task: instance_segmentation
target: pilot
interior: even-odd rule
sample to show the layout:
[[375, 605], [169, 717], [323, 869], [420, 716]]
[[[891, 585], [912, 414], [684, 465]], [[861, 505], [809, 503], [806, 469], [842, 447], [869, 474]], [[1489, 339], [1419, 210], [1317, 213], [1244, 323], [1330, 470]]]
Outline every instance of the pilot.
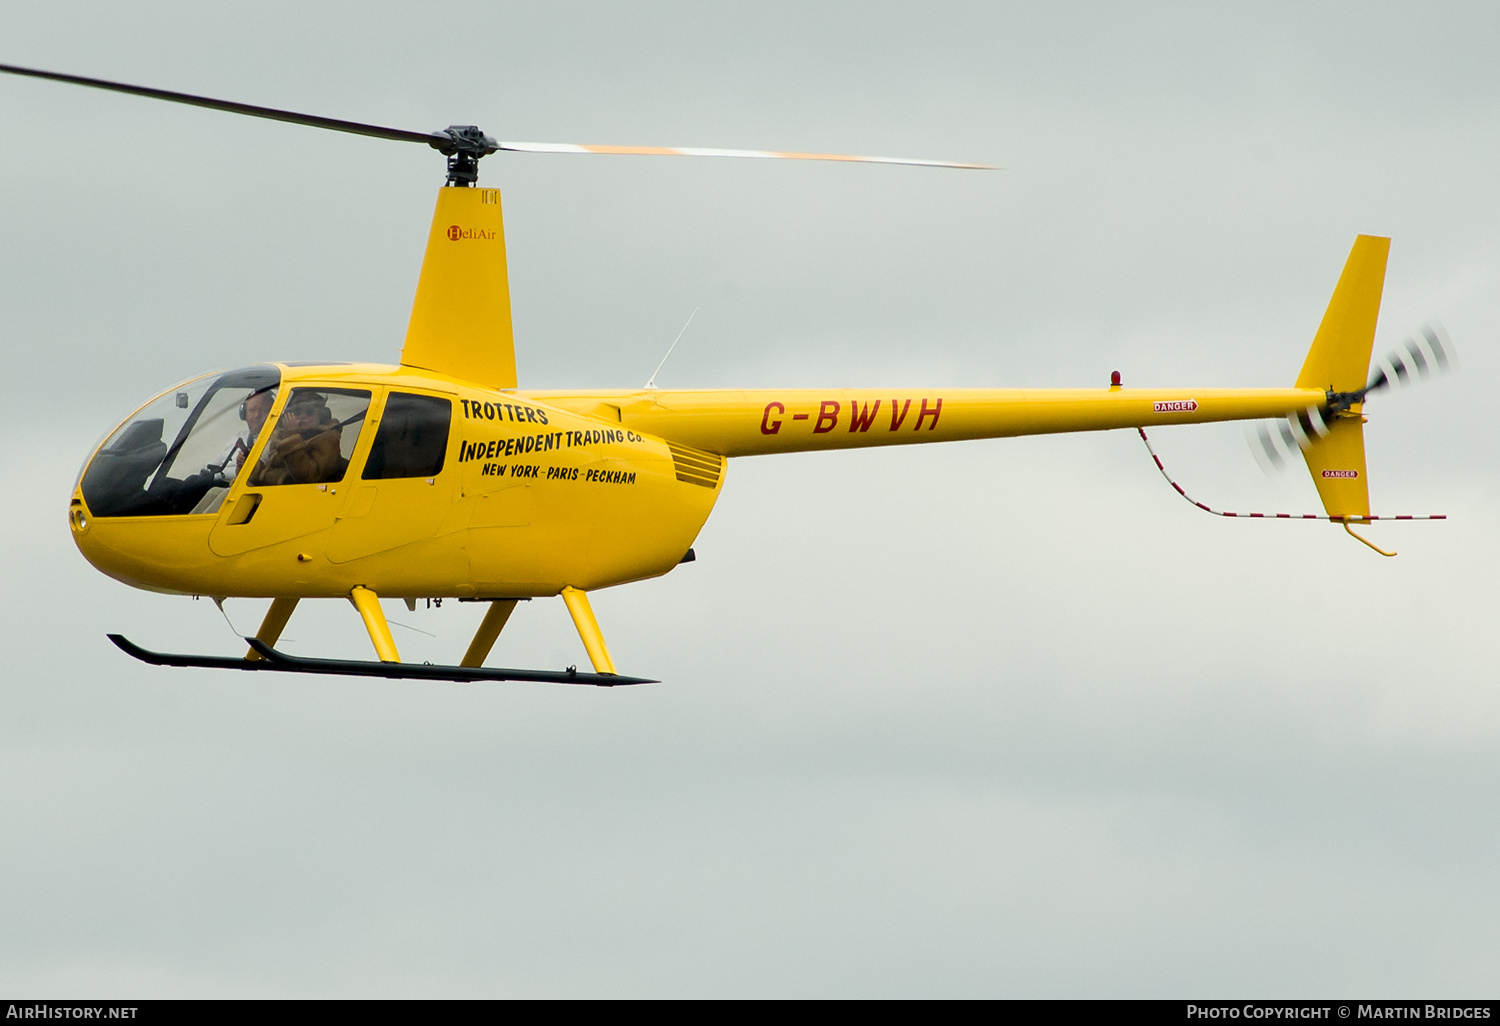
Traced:
[[266, 388], [253, 393], [244, 400], [241, 410], [242, 419], [246, 422], [246, 428], [242, 436], [237, 436], [218, 466], [226, 470], [232, 460], [235, 468], [225, 476], [232, 478], [237, 475], [242, 468], [246, 457], [254, 447], [276, 397], [276, 389]]
[[259, 463], [248, 482], [253, 485], [267, 485], [313, 483], [336, 480], [341, 476], [344, 465], [340, 450], [342, 426], [333, 420], [325, 394], [300, 388], [294, 393], [275, 428]]
[[[246, 434], [248, 445], [252, 447], [266, 421], [275, 398], [275, 389], [263, 389], [254, 393], [245, 400], [244, 411], [247, 428]], [[243, 463], [244, 453], [240, 453], [239, 462]]]

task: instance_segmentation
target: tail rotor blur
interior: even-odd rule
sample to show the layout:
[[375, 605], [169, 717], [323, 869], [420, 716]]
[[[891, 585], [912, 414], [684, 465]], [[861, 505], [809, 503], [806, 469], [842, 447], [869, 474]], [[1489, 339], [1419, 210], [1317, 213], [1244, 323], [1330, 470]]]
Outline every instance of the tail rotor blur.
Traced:
[[[1379, 392], [1406, 387], [1450, 371], [1454, 364], [1454, 346], [1440, 323], [1433, 321], [1425, 324], [1374, 365], [1373, 373], [1367, 385], [1359, 394], [1360, 401]], [[1310, 408], [1293, 416], [1246, 426], [1246, 438], [1252, 453], [1262, 470], [1268, 474], [1279, 471], [1330, 430], [1323, 410]]]
[[1283, 469], [1291, 456], [1297, 452], [1299, 445], [1286, 419], [1271, 421], [1263, 421], [1246, 427], [1246, 437], [1252, 453], [1265, 473], [1269, 474]]
[[1329, 433], [1329, 427], [1322, 410], [1311, 407], [1296, 414], [1278, 420], [1264, 421], [1246, 427], [1246, 436], [1252, 453], [1264, 471], [1268, 473], [1280, 470], [1293, 457], [1310, 448], [1316, 441]]
[[1453, 363], [1451, 341], [1440, 324], [1431, 321], [1378, 362], [1372, 376], [1364, 391], [1366, 395], [1388, 389], [1407, 386], [1450, 370]]

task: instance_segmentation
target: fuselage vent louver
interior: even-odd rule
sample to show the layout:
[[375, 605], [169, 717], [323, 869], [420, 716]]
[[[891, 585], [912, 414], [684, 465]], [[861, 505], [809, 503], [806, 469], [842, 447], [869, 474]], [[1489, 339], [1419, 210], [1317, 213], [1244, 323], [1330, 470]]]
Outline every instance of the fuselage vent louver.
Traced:
[[678, 480], [684, 482], [711, 488], [717, 488], [723, 465], [722, 457], [673, 443], [668, 442]]

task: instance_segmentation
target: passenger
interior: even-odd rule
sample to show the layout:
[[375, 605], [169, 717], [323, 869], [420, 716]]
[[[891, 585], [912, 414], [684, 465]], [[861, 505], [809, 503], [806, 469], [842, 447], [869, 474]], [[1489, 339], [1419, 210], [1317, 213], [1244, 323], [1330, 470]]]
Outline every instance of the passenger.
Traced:
[[253, 486], [310, 483], [338, 480], [345, 466], [340, 449], [342, 426], [333, 420], [325, 394], [308, 390], [299, 390], [294, 393], [275, 428], [259, 463], [248, 482]]

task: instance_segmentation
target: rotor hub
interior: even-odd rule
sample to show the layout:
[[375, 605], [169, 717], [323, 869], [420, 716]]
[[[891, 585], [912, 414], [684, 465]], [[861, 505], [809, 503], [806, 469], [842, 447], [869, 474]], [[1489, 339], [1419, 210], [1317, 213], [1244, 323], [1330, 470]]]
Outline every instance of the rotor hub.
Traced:
[[447, 166], [447, 185], [451, 187], [469, 187], [476, 184], [478, 176], [478, 160], [500, 149], [498, 143], [475, 125], [453, 125], [434, 133], [430, 145], [448, 157]]

